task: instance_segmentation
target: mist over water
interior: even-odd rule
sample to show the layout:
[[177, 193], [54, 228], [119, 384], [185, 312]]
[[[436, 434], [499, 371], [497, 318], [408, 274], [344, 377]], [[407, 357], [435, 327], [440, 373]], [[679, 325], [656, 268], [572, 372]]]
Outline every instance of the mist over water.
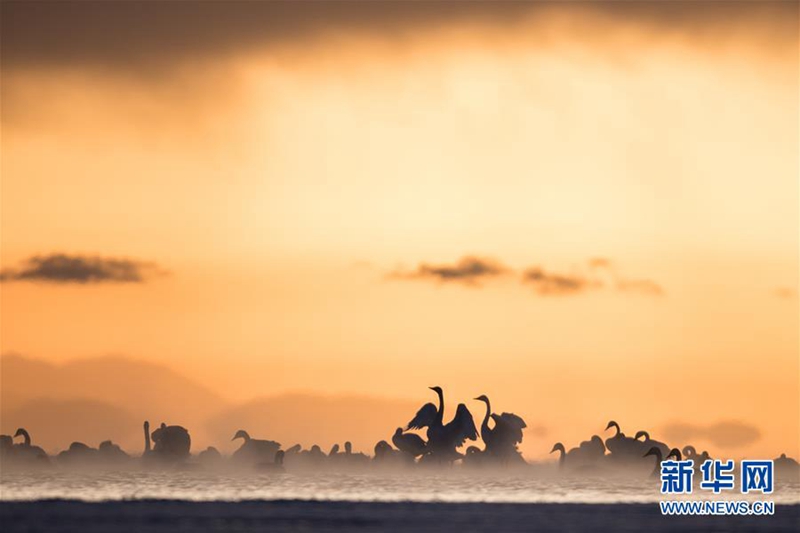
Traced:
[[[273, 474], [249, 472], [171, 471], [8, 471], [0, 473], [0, 501], [28, 501], [50, 499], [70, 499], [86, 501], [160, 500], [212, 501], [291, 500], [388, 502], [557, 503], [641, 503], [654, 502], [665, 498], [660, 494], [658, 479], [582, 477], [577, 476], [563, 477], [551, 472], [538, 472], [534, 469], [522, 472], [466, 472], [460, 469], [378, 472], [334, 472]], [[800, 502], [800, 482], [779, 482], [771, 499], [780, 504]], [[753, 499], [734, 490], [718, 495], [705, 491], [694, 490], [691, 499]]]

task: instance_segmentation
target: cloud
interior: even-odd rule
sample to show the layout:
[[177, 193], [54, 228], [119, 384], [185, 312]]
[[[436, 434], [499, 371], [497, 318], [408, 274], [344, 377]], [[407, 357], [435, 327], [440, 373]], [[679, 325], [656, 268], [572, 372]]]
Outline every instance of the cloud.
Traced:
[[597, 275], [608, 278], [609, 283], [618, 291], [623, 292], [634, 292], [646, 295], [655, 296], [660, 296], [664, 294], [664, 290], [662, 286], [655, 281], [650, 279], [634, 279], [626, 278], [619, 274], [614, 263], [611, 259], [602, 257], [593, 257], [588, 262], [589, 269]]
[[777, 297], [783, 299], [793, 299], [797, 297], [797, 291], [790, 287], [777, 287], [772, 293]]
[[747, 446], [761, 439], [761, 432], [756, 426], [741, 421], [729, 420], [706, 425], [700, 425], [677, 422], [667, 424], [664, 428], [664, 435], [670, 441], [680, 442], [686, 444], [690, 444], [694, 441], [706, 441], [721, 448], [735, 448]]
[[[653, 296], [660, 296], [665, 292], [658, 283], [649, 279], [628, 279], [619, 275], [610, 259], [599, 257], [588, 259], [585, 266], [581, 266], [571, 273], [564, 273], [547, 270], [540, 266], [532, 266], [524, 269], [520, 276], [521, 283], [534, 289], [541, 296], [575, 295], [607, 287], [619, 292], [637, 293]], [[439, 264], [421, 263], [413, 270], [398, 269], [388, 274], [388, 279], [423, 280], [430, 280], [442, 283], [454, 282], [478, 288], [483, 280], [514, 273], [513, 269], [496, 260], [472, 256], [465, 256], [453, 264]]]
[[532, 24], [525, 33], [544, 42], [553, 37], [552, 26], [556, 25], [571, 40], [591, 39], [622, 42], [637, 34], [652, 40], [674, 40], [704, 47], [754, 45], [775, 57], [777, 49], [793, 55], [796, 51], [798, 6], [796, 2], [590, 2], [574, 3], [503, 2], [336, 2], [223, 2], [155, 2], [143, 10], [138, 2], [2, 2], [2, 65], [12, 68], [89, 66], [124, 72], [170, 67], [176, 63], [239, 53], [250, 49], [312, 42], [324, 43], [340, 36], [367, 36], [401, 41], [430, 29], [459, 27], [474, 30], [484, 28], [512, 28], [521, 24]]
[[625, 292], [636, 292], [657, 296], [663, 295], [664, 291], [662, 287], [659, 284], [652, 280], [646, 279], [637, 280], [623, 279], [618, 279], [616, 286], [617, 290]]
[[509, 269], [500, 263], [490, 259], [471, 256], [464, 256], [454, 264], [444, 264], [434, 265], [426, 263], [420, 263], [415, 270], [409, 271], [397, 270], [389, 274], [389, 278], [400, 279], [428, 279], [444, 283], [449, 282], [455, 282], [473, 286], [479, 286], [481, 280], [500, 276], [508, 273]]
[[588, 279], [578, 275], [564, 274], [559, 274], [546, 271], [539, 267], [533, 267], [525, 270], [522, 275], [522, 282], [532, 285], [539, 294], [544, 295], [555, 295], [576, 294], [593, 288], [603, 286], [600, 282]]
[[124, 259], [115, 259], [77, 255], [57, 254], [51, 254], [44, 256], [34, 256], [24, 261], [19, 269], [4, 269], [0, 274], [0, 281], [6, 282], [19, 281], [39, 281], [62, 284], [73, 283], [81, 284], [106, 282], [117, 283], [141, 283], [153, 275], [164, 273], [153, 263]]
[[541, 424], [536, 424], [529, 426], [524, 430], [526, 434], [530, 435], [534, 438], [542, 438], [546, 437], [549, 433], [549, 429], [545, 425]]

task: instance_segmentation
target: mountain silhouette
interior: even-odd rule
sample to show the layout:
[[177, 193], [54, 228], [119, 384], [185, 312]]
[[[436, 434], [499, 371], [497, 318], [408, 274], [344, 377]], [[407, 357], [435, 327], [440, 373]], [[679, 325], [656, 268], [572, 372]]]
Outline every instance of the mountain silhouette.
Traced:
[[141, 432], [137, 418], [122, 408], [106, 403], [93, 400], [81, 399], [58, 400], [46, 398], [30, 400], [14, 410], [2, 407], [2, 433], [13, 434], [14, 428], [24, 427], [29, 431], [34, 442], [50, 453], [66, 448], [72, 441], [81, 441], [95, 447], [104, 440], [110, 439], [129, 449], [138, 451], [141, 447]]
[[[23, 422], [42, 447], [66, 447], [69, 443], [70, 425], [62, 426], [60, 421], [62, 416], [79, 424], [82, 419], [91, 420], [100, 435], [105, 428], [106, 438], [113, 438], [128, 450], [139, 451], [141, 447], [141, 421], [147, 419], [159, 422], [177, 423], [195, 429], [198, 444], [206, 440], [202, 432], [207, 418], [228, 406], [217, 394], [166, 366], [125, 357], [112, 356], [83, 359], [61, 364], [52, 364], [41, 360], [15, 355], [5, 355], [0, 358], [0, 431], [6, 433], [15, 431], [17, 421]], [[43, 423], [38, 427], [26, 420], [17, 420], [23, 415]], [[83, 432], [82, 439], [91, 440], [88, 434], [95, 434], [93, 430]], [[73, 406], [75, 415], [68, 414], [65, 405]], [[116, 425], [113, 414], [126, 425]], [[119, 430], [120, 436], [109, 434]]]

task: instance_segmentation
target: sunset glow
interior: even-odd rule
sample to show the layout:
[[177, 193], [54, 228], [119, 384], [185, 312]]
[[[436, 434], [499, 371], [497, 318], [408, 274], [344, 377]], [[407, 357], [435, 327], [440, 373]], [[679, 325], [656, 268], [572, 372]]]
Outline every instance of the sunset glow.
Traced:
[[[499, 410], [514, 410], [529, 422], [522, 450], [527, 459], [546, 459], [553, 443], [602, 434], [607, 421], [695, 442], [733, 457], [800, 452], [800, 309], [798, 305], [800, 192], [797, 26], [724, 14], [678, 22], [657, 17], [551, 7], [506, 19], [431, 13], [424, 24], [389, 18], [320, 30], [299, 25], [291, 37], [253, 31], [236, 39], [208, 30], [217, 47], [165, 40], [162, 54], [130, 37], [119, 50], [83, 49], [22, 53], [25, 39], [7, 29], [18, 15], [3, 5], [1, 290], [2, 433], [12, 432], [37, 398], [107, 400], [103, 387], [80, 391], [63, 382], [57, 395], [20, 368], [19, 356], [61, 366], [111, 356], [162, 365], [202, 388], [210, 404], [170, 406], [169, 417], [184, 413], [200, 446], [229, 433], [218, 415], [261, 398], [300, 394], [311, 399], [277, 408], [269, 428], [280, 441], [311, 439], [291, 418], [319, 395], [341, 402], [342, 420], [353, 402], [376, 403], [358, 416], [379, 418], [384, 407], [402, 419], [326, 428], [320, 446], [348, 438], [365, 450], [432, 399], [428, 386], [446, 388], [451, 410], [463, 400], [478, 414], [477, 394], [488, 394]], [[122, 260], [143, 279], [78, 283], [39, 276], [27, 259], [55, 255]], [[113, 438], [138, 451], [142, 416], [158, 419], [157, 406], [135, 403], [136, 389], [114, 400], [137, 423]], [[64, 447], [72, 438], [67, 428], [43, 437], [45, 448]], [[727, 423], [725, 436], [713, 440], [708, 428]], [[783, 16], [797, 20], [797, 4], [785, 3]]]

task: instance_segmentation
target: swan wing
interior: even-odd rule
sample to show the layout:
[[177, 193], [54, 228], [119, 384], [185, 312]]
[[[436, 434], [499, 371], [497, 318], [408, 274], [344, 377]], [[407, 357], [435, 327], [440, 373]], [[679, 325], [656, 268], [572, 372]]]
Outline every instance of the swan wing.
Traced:
[[407, 424], [407, 429], [421, 429], [431, 425], [436, 420], [437, 408], [434, 404], [429, 402], [422, 406], [418, 411], [413, 419]]
[[498, 443], [503, 447], [512, 447], [517, 444], [522, 442], [523, 436], [522, 429], [527, 427], [523, 419], [512, 413], [503, 413], [500, 415], [493, 414], [492, 417], [495, 421], [495, 432], [497, 436]]
[[500, 419], [505, 423], [517, 429], [523, 429], [527, 427], [527, 425], [523, 419], [519, 416], [512, 413], [507, 413], [505, 412], [500, 415]]
[[478, 437], [477, 430], [472, 416], [465, 404], [462, 403], [457, 406], [456, 414], [453, 420], [445, 426], [446, 433], [450, 442], [457, 448], [463, 445], [466, 439], [475, 441]]

